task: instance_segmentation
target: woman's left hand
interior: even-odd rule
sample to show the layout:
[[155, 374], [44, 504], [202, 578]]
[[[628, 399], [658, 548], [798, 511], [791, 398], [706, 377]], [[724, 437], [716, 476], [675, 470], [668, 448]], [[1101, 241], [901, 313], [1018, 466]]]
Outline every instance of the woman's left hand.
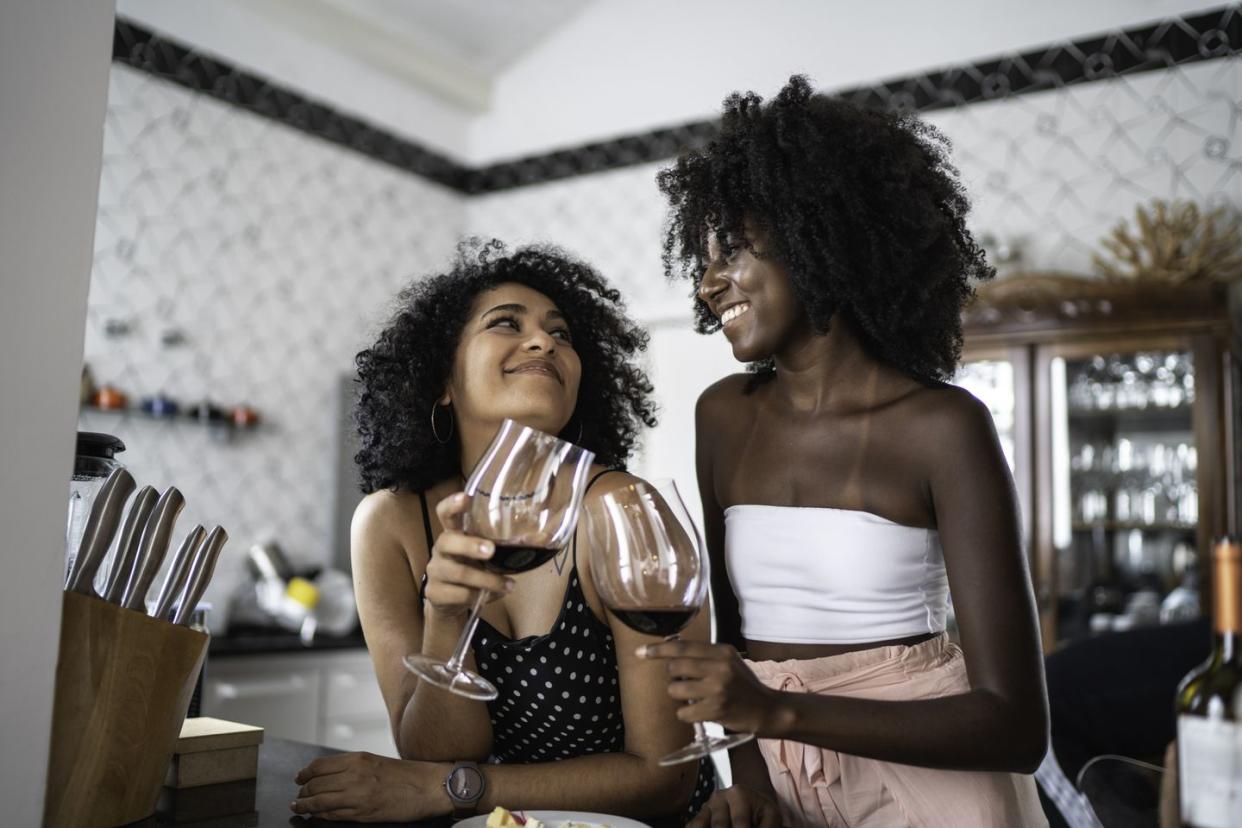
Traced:
[[716, 722], [733, 731], [763, 735], [770, 730], [780, 693], [760, 683], [732, 645], [674, 640], [641, 647], [637, 654], [643, 658], [657, 658], [666, 660], [666, 668], [671, 680], [668, 691], [672, 698], [692, 703], [677, 709], [678, 718], [686, 722]]
[[342, 753], [318, 758], [298, 772], [294, 780], [300, 787], [290, 809], [295, 813], [323, 819], [374, 822], [405, 822], [451, 813], [451, 803], [442, 785], [450, 766], [435, 763], [394, 759], [367, 753]]

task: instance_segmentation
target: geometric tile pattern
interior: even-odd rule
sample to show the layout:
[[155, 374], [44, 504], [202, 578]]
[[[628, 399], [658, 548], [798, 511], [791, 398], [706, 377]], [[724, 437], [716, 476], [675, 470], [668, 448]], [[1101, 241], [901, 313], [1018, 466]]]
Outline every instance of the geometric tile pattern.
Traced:
[[[1002, 272], [1019, 268], [1090, 272], [1090, 255], [1120, 218], [1131, 218], [1135, 206], [1154, 197], [1187, 198], [1209, 206], [1242, 206], [1242, 55], [1222, 59], [924, 113], [922, 117], [940, 128], [953, 144], [953, 159], [974, 202], [970, 226], [991, 248], [992, 260]], [[578, 252], [618, 282], [634, 309], [649, 320], [689, 316], [683, 288], [665, 286], [659, 276], [659, 240], [664, 208], [653, 177], [664, 162], [656, 163], [472, 197], [467, 208], [471, 230], [511, 238], [547, 238]]]
[[[442, 267], [461, 233], [561, 244], [593, 264], [620, 288], [634, 316], [652, 326], [688, 326], [687, 286], [663, 282], [659, 258], [664, 206], [653, 179], [672, 145], [702, 140], [710, 124], [671, 136], [652, 134], [547, 156], [514, 168], [447, 171], [390, 136], [359, 136], [317, 109], [302, 113], [315, 130], [288, 117], [299, 102], [250, 88], [223, 68], [143, 40], [112, 64], [85, 353], [97, 382], [116, 384], [135, 398], [163, 392], [184, 402], [245, 403], [262, 412], [264, 425], [225, 443], [194, 423], [85, 411], [79, 427], [118, 434], [130, 448], [120, 457], [141, 483], [182, 487], [188, 503], [179, 526], [220, 522], [233, 535], [208, 598], [220, 602], [239, 574], [245, 546], [267, 537], [277, 537], [298, 562], [331, 561], [340, 379], [385, 314], [393, 294], [412, 276]], [[971, 223], [1001, 269], [1086, 271], [1098, 239], [1136, 204], [1156, 196], [1193, 199], [1209, 206], [1242, 206], [1242, 80], [1235, 11], [1225, 10], [1219, 27], [1171, 28], [1160, 35], [1183, 55], [1161, 71], [1107, 72], [1098, 56], [1131, 48], [1120, 39], [1077, 54], [1077, 75], [1061, 53], [1051, 66], [1093, 82], [1055, 84], [1042, 75], [1025, 91], [1012, 86], [966, 106], [910, 99], [900, 82], [869, 88], [887, 106], [914, 106], [947, 134], [975, 205]], [[665, 411], [661, 427], [687, 432], [661, 445], [690, 445], [689, 411]], [[236, 99], [249, 88], [252, 98], [285, 106], [280, 117]], [[438, 184], [409, 171], [428, 163]], [[677, 359], [660, 351], [657, 336], [651, 359]], [[215, 91], [192, 91], [207, 76]], [[181, 344], [164, 345], [169, 331], [181, 335]], [[1186, 57], [1192, 46], [1204, 50], [1197, 61]], [[986, 72], [973, 80], [986, 91]]]
[[[181, 487], [188, 503], [178, 523], [179, 535], [195, 523], [222, 524], [231, 535], [208, 598], [219, 603], [241, 571], [242, 554], [256, 539], [277, 538], [295, 561], [323, 564], [330, 561], [340, 380], [387, 312], [394, 293], [413, 276], [445, 263], [464, 223], [462, 195], [361, 155], [119, 64], [112, 64], [105, 128], [104, 152], [84, 355], [97, 383], [117, 385], [135, 400], [162, 392], [186, 404], [207, 399], [221, 406], [244, 403], [257, 409], [264, 419], [258, 428], [222, 442], [215, 431], [188, 420], [154, 420], [138, 413], [83, 412], [79, 428], [116, 434], [128, 445], [120, 458], [140, 484]], [[181, 335], [181, 344], [164, 345], [168, 331]]]
[[[415, 143], [373, 128], [361, 121], [159, 35], [129, 21], [118, 18], [113, 43], [113, 59], [347, 147], [468, 194], [492, 192], [662, 160], [708, 141], [718, 128], [714, 120], [694, 122], [470, 169]], [[1235, 56], [1242, 50], [1242, 6], [1235, 4], [1130, 29], [1120, 29], [964, 64], [954, 65], [856, 88], [835, 90], [835, 94], [870, 108], [927, 112], [1087, 84]]]
[[[922, 117], [938, 126], [953, 142], [953, 157], [974, 203], [970, 224], [1002, 274], [1019, 268], [1090, 273], [1090, 254], [1120, 218], [1131, 218], [1135, 205], [1153, 197], [1188, 198], [1207, 205], [1242, 205], [1242, 64], [1234, 57], [925, 113]], [[617, 284], [636, 317], [650, 325], [690, 327], [690, 316], [685, 284], [667, 285], [660, 274], [660, 234], [665, 208], [653, 179], [664, 161], [472, 197], [466, 206], [470, 231], [513, 240], [549, 240], [581, 255]], [[665, 405], [651, 445], [692, 446], [693, 395], [678, 387], [671, 395], [682, 402]], [[706, 385], [735, 366], [713, 364], [710, 369], [678, 373]], [[670, 458], [640, 456], [635, 467], [649, 473], [669, 470]], [[682, 351], [663, 352], [657, 335], [649, 358], [661, 362], [678, 361]]]

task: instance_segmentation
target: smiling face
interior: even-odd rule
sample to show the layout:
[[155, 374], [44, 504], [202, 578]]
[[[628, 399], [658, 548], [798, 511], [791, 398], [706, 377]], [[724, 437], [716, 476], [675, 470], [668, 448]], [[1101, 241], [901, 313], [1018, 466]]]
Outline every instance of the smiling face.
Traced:
[[724, 257], [714, 236], [709, 233], [708, 250], [709, 260], [697, 294], [722, 322], [724, 335], [730, 340], [735, 358], [743, 362], [754, 362], [773, 356], [789, 345], [797, 337], [809, 332], [807, 318], [799, 304], [787, 271], [775, 257], [764, 256], [765, 244], [760, 233], [752, 232], [753, 251], [739, 244], [729, 258]]
[[440, 402], [451, 402], [462, 433], [478, 428], [493, 431], [505, 417], [551, 434], [557, 434], [567, 425], [576, 405], [582, 365], [574, 349], [567, 321], [550, 298], [531, 288], [515, 283], [506, 283], [477, 295], [460, 337], [446, 395]]

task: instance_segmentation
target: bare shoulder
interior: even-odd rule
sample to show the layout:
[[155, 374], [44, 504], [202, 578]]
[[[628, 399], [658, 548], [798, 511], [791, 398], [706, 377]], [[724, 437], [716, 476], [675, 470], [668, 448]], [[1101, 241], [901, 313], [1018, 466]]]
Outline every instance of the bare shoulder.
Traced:
[[942, 383], [923, 387], [908, 396], [904, 403], [909, 407], [912, 423], [925, 438], [918, 442], [937, 457], [949, 453], [956, 453], [968, 448], [994, 445], [997, 439], [994, 423], [988, 407], [970, 392], [960, 387]]
[[601, 467], [593, 470], [593, 476], [599, 475], [586, 494], [585, 499], [586, 504], [593, 504], [605, 495], [627, 486], [640, 482], [642, 479], [622, 469], [605, 469]]
[[411, 516], [421, 520], [421, 506], [417, 494], [384, 489], [369, 493], [362, 498], [355, 510], [353, 517], [353, 525], [355, 530], [360, 528], [369, 531], [380, 531], [391, 530], [403, 524]]
[[919, 412], [930, 426], [948, 428], [976, 428], [983, 423], [991, 424], [991, 415], [986, 405], [966, 389], [945, 383], [938, 383], [933, 385], [924, 386], [910, 397], [910, 401], [918, 406]]
[[427, 553], [421, 501], [417, 493], [387, 490], [380, 490], [366, 495], [356, 507], [351, 524], [352, 551], [355, 556], [370, 549], [399, 548], [407, 555], [417, 552], [423, 555]]
[[696, 406], [696, 419], [700, 424], [715, 422], [737, 410], [737, 405], [748, 403], [751, 397], [746, 393], [747, 384], [753, 379], [752, 375], [744, 373], [735, 373], [719, 380], [710, 385], [700, 394]]

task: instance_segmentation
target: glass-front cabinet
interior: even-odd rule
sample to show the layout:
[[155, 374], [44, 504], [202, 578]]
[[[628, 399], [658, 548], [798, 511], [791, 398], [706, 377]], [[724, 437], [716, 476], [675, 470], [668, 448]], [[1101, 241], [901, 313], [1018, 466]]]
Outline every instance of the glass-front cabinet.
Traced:
[[1098, 286], [1068, 277], [1025, 276], [998, 298], [985, 295], [967, 313], [963, 367], [955, 381], [989, 405], [1017, 487], [1046, 650], [1077, 638], [1198, 617], [1207, 610], [1207, 556], [1213, 537], [1236, 527], [1238, 408], [1235, 399], [1238, 343], [1229, 323], [1222, 290], [1126, 289], [1110, 296]]
[[1196, 550], [1198, 522], [1198, 448], [1194, 430], [1195, 377], [1193, 353], [1176, 342], [1148, 343], [1143, 350], [1081, 352], [1082, 348], [1051, 348], [1047, 354], [1051, 479], [1051, 544], [1056, 558], [1052, 573], [1058, 599], [1056, 626], [1061, 639], [1199, 616]]

